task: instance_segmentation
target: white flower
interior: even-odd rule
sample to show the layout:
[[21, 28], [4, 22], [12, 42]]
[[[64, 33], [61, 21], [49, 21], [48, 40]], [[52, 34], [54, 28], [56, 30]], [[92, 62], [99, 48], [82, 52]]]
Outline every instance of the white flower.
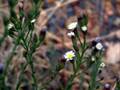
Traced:
[[36, 20], [36, 19], [34, 19], [30, 21], [32, 22], [30, 23], [34, 23]]
[[82, 31], [85, 31], [83, 32], [87, 31], [87, 25], [86, 27], [85, 25], [81, 27]]
[[13, 23], [9, 23], [8, 25], [8, 29], [10, 29], [14, 27], [14, 24]]
[[75, 36], [75, 33], [74, 32], [70, 32], [66, 34], [70, 37]]
[[103, 45], [99, 42], [100, 43], [97, 43], [95, 47], [96, 47], [97, 50], [99, 50], [103, 49]]
[[106, 66], [105, 63], [102, 62], [100, 65], [100, 68], [104, 68]]
[[70, 23], [67, 27], [67, 29], [72, 30], [76, 28], [78, 23], [79, 22], [74, 22]]
[[64, 58], [68, 61], [73, 60], [73, 59], [75, 56], [74, 50], [73, 52], [72, 50], [67, 52], [66, 52], [64, 56]]

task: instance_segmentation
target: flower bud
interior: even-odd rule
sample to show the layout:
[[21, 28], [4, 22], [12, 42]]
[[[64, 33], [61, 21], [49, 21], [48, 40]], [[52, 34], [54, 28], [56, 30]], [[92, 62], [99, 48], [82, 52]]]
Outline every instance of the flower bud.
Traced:
[[91, 42], [91, 47], [93, 48], [94, 52], [101, 51], [103, 51], [105, 47], [104, 47], [103, 43], [101, 43], [100, 39], [97, 38]]
[[100, 65], [100, 68], [104, 68], [106, 66], [104, 62], [103, 61]]
[[87, 25], [86, 27], [85, 25], [81, 27], [81, 30], [84, 32], [88, 31], [87, 30]]
[[88, 19], [86, 15], [84, 14], [78, 17], [78, 21], [79, 29], [84, 33], [82, 34], [86, 35], [88, 28], [87, 27]]
[[100, 40], [96, 39], [91, 42], [92, 46], [95, 46], [99, 41]]
[[75, 30], [73, 29], [77, 28], [78, 22], [74, 22], [70, 23], [68, 26], [67, 24], [67, 29], [70, 30]]
[[71, 38], [75, 37], [75, 33], [74, 32], [70, 32], [66, 34]]

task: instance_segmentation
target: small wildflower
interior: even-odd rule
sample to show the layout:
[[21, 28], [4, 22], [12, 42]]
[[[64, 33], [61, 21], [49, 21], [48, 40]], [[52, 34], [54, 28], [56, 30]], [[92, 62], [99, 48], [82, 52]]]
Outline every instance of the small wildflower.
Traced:
[[80, 27], [83, 27], [83, 30], [82, 30], [83, 32], [87, 31], [88, 18], [87, 15], [83, 14], [82, 14], [78, 17], [78, 21], [79, 27], [81, 30], [82, 28]]
[[97, 43], [100, 42], [100, 38], [98, 36], [96, 39], [92, 41], [92, 46], [96, 46]]
[[73, 51], [69, 51], [65, 53], [64, 58], [68, 61], [73, 60], [74, 56], [75, 58], [75, 53]]
[[100, 65], [100, 68], [104, 68], [106, 66], [105, 63], [102, 62]]
[[99, 42], [100, 43], [97, 43], [95, 47], [96, 47], [97, 50], [102, 50], [103, 49], [103, 45]]
[[14, 27], [14, 24], [10, 23], [8, 25], [8, 29], [10, 29]]
[[70, 23], [67, 27], [67, 29], [72, 30], [73, 30], [77, 27], [78, 23], [77, 22], [74, 22]]
[[30, 23], [34, 23], [36, 20], [36, 19], [34, 19], [30, 21], [32, 22]]
[[98, 70], [99, 75], [101, 73], [103, 68], [106, 66], [105, 63], [102, 62], [100, 65], [99, 69]]
[[81, 28], [83, 32], [86, 32], [87, 30], [87, 26], [82, 26]]
[[70, 32], [66, 34], [70, 37], [74, 37], [75, 35], [75, 33], [74, 32]]

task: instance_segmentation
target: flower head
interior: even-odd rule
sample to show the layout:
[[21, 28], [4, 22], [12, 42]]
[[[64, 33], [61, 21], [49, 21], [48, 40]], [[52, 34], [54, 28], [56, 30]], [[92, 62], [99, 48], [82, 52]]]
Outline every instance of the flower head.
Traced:
[[98, 36], [96, 39], [92, 41], [92, 46], [96, 46], [96, 44], [100, 42], [100, 38]]
[[98, 50], [102, 50], [103, 48], [103, 46], [100, 42], [96, 44], [95, 48]]
[[87, 26], [85, 25], [81, 27], [82, 31], [85, 32], [87, 31]]
[[72, 30], [73, 30], [77, 27], [78, 23], [79, 22], [74, 22], [70, 23], [67, 27], [67, 29]]
[[74, 32], [70, 32], [66, 34], [70, 37], [74, 37], [75, 35], [75, 33]]
[[106, 66], [105, 63], [102, 62], [100, 65], [100, 68], [104, 68]]
[[98, 51], [104, 51], [105, 50], [105, 46], [102, 42], [98, 36], [96, 39], [92, 41], [91, 45], [95, 52]]
[[64, 56], [64, 58], [68, 61], [73, 60], [73, 59], [75, 56], [74, 50], [73, 52], [72, 50], [67, 52], [66, 52]]

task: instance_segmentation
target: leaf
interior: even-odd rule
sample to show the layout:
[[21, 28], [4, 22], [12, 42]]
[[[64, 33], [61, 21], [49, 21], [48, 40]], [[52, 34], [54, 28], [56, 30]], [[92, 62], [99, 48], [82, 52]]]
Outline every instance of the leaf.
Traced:
[[91, 78], [89, 88], [89, 90], [95, 90], [96, 86], [96, 79], [98, 72], [99, 67], [101, 62], [102, 61], [98, 60], [92, 65], [94, 66], [90, 69], [92, 69], [91, 74]]

